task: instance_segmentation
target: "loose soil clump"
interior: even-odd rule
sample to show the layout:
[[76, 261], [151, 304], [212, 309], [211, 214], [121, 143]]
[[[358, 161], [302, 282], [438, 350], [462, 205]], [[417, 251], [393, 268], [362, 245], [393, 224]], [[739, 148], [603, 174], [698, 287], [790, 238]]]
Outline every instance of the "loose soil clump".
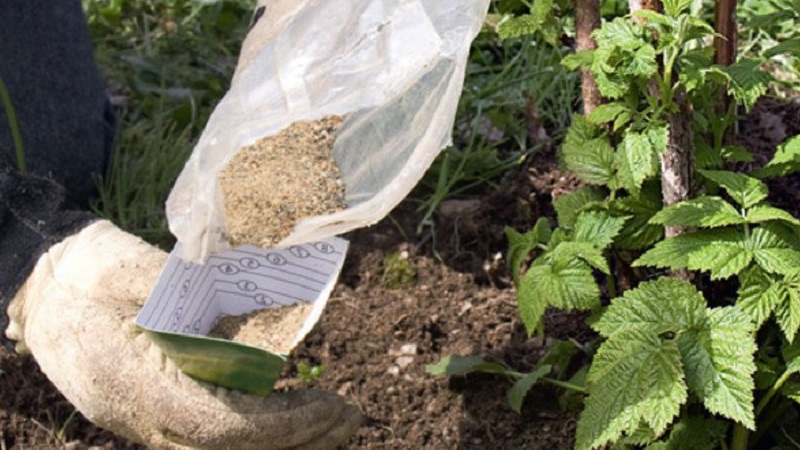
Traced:
[[288, 354], [292, 348], [292, 344], [297, 334], [302, 327], [306, 318], [313, 307], [313, 303], [299, 303], [297, 304], [256, 310], [246, 314], [234, 316], [221, 316], [209, 334], [210, 337], [225, 339], [262, 348], [277, 354]]
[[331, 152], [337, 131], [343, 120], [341, 116], [331, 116], [318, 121], [295, 122], [276, 135], [265, 138], [241, 149], [217, 176], [223, 193], [228, 234], [232, 245], [252, 244], [264, 247], [274, 246], [287, 236], [300, 219], [337, 212], [346, 208], [344, 186]]

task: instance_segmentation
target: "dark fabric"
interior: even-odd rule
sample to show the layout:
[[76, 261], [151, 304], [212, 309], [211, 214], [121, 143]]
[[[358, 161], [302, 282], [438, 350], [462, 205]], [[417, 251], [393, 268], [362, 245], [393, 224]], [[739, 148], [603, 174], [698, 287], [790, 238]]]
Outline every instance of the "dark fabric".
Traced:
[[[0, 75], [7, 85], [21, 131], [28, 171], [54, 179], [66, 187], [69, 201], [85, 208], [89, 198], [95, 194], [94, 174], [103, 174], [107, 165], [114, 133], [114, 117], [93, 55], [92, 40], [79, 0], [1, 0], [0, 5]], [[16, 166], [15, 152], [4, 108], [0, 107], [0, 160]]]
[[83, 14], [80, 0], [0, 0], [0, 74], [8, 89], [21, 132], [27, 167], [25, 175], [18, 172], [14, 145], [5, 109], [0, 105], [0, 344], [8, 344], [4, 336], [7, 323], [7, 306], [19, 287], [27, 278], [39, 257], [50, 247], [94, 220], [93, 216], [84, 210], [96, 192], [93, 175], [105, 173], [113, 141], [115, 120], [93, 57], [92, 40]]
[[22, 174], [7, 167], [0, 167], [0, 336], [0, 340], [6, 344], [4, 334], [8, 322], [6, 311], [11, 299], [27, 278], [38, 259], [50, 247], [97, 219], [94, 215], [86, 211], [68, 210], [65, 203], [66, 192], [63, 187], [51, 180], [30, 174]]

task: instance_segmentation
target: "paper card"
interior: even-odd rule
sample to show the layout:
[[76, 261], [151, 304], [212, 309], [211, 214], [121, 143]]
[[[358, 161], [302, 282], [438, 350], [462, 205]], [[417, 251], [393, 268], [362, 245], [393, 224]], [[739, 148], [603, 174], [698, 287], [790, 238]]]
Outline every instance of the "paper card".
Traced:
[[206, 336], [221, 315], [241, 315], [258, 309], [290, 305], [300, 302], [311, 302], [315, 305], [303, 326], [294, 339], [293, 346], [303, 339], [318, 320], [342, 268], [349, 242], [340, 238], [332, 238], [324, 241], [292, 246], [284, 249], [266, 249], [249, 245], [211, 255], [202, 265], [185, 262], [176, 256], [177, 251], [173, 250], [153, 291], [135, 320], [138, 325], [151, 331]]

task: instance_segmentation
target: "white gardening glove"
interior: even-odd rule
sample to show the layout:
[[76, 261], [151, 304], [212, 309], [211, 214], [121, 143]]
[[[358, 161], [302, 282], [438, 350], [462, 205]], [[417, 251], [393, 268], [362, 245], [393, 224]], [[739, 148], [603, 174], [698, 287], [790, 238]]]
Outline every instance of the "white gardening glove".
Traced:
[[302, 390], [257, 397], [219, 388], [191, 379], [178, 370], [134, 323], [134, 319], [157, 279], [166, 259], [165, 253], [105, 221], [98, 221], [50, 248], [38, 261], [32, 273], [13, 299], [8, 312], [11, 321], [6, 335], [15, 342], [19, 351], [31, 353], [50, 380], [89, 420], [117, 434], [157, 449], [331, 449], [348, 439], [360, 425], [361, 416], [358, 410], [333, 393], [310, 390]]

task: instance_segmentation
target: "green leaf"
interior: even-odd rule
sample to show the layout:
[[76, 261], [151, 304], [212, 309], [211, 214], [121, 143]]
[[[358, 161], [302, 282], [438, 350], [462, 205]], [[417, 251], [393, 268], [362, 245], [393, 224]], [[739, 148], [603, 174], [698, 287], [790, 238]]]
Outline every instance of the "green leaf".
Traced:
[[770, 58], [780, 54], [789, 54], [795, 56], [800, 56], [800, 36], [795, 38], [786, 40], [764, 51], [764, 57]]
[[468, 356], [448, 355], [441, 359], [438, 363], [426, 365], [426, 373], [434, 375], [459, 376], [477, 372], [499, 374], [503, 374], [508, 372], [509, 368], [502, 364], [488, 361], [481, 357], [477, 356]]
[[759, 69], [764, 61], [744, 58], [729, 66], [713, 66], [709, 69], [711, 73], [715, 73], [722, 76], [728, 81], [728, 92], [735, 98], [737, 102], [744, 104], [748, 110], [752, 108], [758, 98], [766, 93], [768, 85], [772, 80], [772, 76], [768, 73]]
[[578, 424], [575, 449], [586, 450], [616, 441], [624, 434], [630, 434], [637, 430], [642, 423], [651, 428], [656, 436], [661, 435], [678, 414], [681, 406], [687, 400], [687, 387], [684, 380], [679, 350], [673, 340], [661, 340], [658, 336], [636, 331], [620, 332], [602, 344], [598, 350], [588, 376], [591, 388], [585, 407]]
[[685, 268], [689, 266], [690, 255], [703, 250], [707, 247], [719, 245], [724, 245], [734, 242], [741, 242], [742, 236], [737, 230], [730, 228], [705, 230], [684, 234], [667, 239], [657, 244], [633, 263], [634, 267], [648, 266], [677, 269]]
[[580, 213], [576, 221], [573, 233], [573, 239], [578, 242], [584, 242], [589, 243], [601, 249], [603, 249], [610, 245], [614, 238], [619, 232], [627, 219], [627, 217], [613, 217], [608, 212], [602, 211], [586, 211]]
[[584, 182], [588, 184], [612, 185], [614, 181], [614, 151], [607, 136], [597, 127], [593, 125], [580, 115], [575, 115], [561, 148], [561, 158], [568, 169]]
[[594, 50], [583, 50], [566, 56], [561, 60], [561, 64], [571, 71], [577, 70], [581, 68], [587, 68], [592, 65]]
[[789, 248], [790, 243], [786, 242], [785, 238], [768, 226], [762, 226], [755, 229], [747, 240], [743, 243], [742, 247], [753, 251], [756, 262], [766, 271], [772, 273], [789, 274], [793, 272], [795, 268], [800, 267], [800, 252], [794, 249]]
[[686, 370], [686, 379], [691, 391], [697, 394], [707, 409], [712, 412], [738, 422], [750, 429], [754, 429], [753, 393], [754, 385], [753, 378], [756, 368], [753, 356], [756, 350], [753, 325], [748, 316], [735, 307], [709, 309], [707, 326], [700, 328], [690, 329], [678, 336], [678, 341]]
[[660, 185], [656, 183], [645, 183], [639, 196], [630, 196], [616, 199], [610, 206], [614, 214], [625, 215], [632, 217], [625, 224], [615, 240], [616, 245], [623, 249], [636, 250], [647, 248], [663, 238], [664, 227], [648, 223], [651, 217], [661, 210], [662, 204], [660, 189]]
[[700, 417], [693, 416], [691, 417], [684, 417], [679, 421], [673, 425], [669, 436], [666, 440], [655, 443], [646, 447], [645, 450], [714, 450], [718, 448], [719, 442], [727, 436], [728, 424], [724, 421]]
[[180, 370], [193, 378], [229, 389], [238, 390], [252, 395], [265, 396], [270, 394], [283, 369], [285, 362], [285, 358], [255, 347], [244, 345], [233, 342], [199, 336], [150, 331], [145, 331], [151, 340], [173, 361]]
[[498, 35], [500, 39], [504, 40], [533, 35], [542, 28], [542, 22], [532, 15], [527, 14], [511, 18], [499, 24], [497, 28]]
[[686, 11], [692, 3], [692, 0], [664, 0], [663, 3], [664, 10], [667, 15], [672, 17], [676, 17], [680, 14]]
[[637, 288], [626, 291], [623, 296], [615, 299], [600, 318], [592, 327], [602, 335], [611, 338], [618, 333], [633, 331], [658, 336], [668, 332], [676, 333], [682, 330], [704, 324], [706, 312], [704, 297], [690, 284], [667, 277], [663, 277], [652, 281], [641, 283]]
[[750, 265], [754, 257], [754, 252], [744, 248], [739, 241], [734, 243], [719, 243], [705, 246], [701, 249], [690, 254], [688, 260], [688, 268], [692, 270], [709, 271], [712, 280], [725, 279], [730, 277], [739, 273]]
[[597, 43], [598, 47], [608, 47], [606, 48], [617, 47], [629, 50], [634, 50], [640, 47], [645, 43], [644, 39], [644, 30], [642, 26], [625, 18], [619, 17], [612, 21], [604, 23], [601, 28], [593, 32], [593, 36]]
[[550, 255], [552, 259], [554, 267], [560, 267], [565, 266], [577, 259], [582, 260], [591, 266], [601, 271], [606, 274], [610, 274], [610, 269], [601, 249], [590, 243], [584, 242], [562, 242], [554, 249]]
[[624, 134], [622, 142], [617, 150], [616, 157], [616, 162], [621, 185], [632, 194], [638, 194], [643, 181], [648, 177], [655, 175], [657, 171], [656, 165], [657, 159], [652, 145], [649, 139], [646, 135], [630, 131]]
[[594, 124], [601, 124], [614, 121], [619, 114], [630, 110], [624, 103], [618, 102], [610, 102], [601, 105], [596, 108], [588, 115], [587, 119]]
[[787, 292], [787, 296], [784, 301], [778, 307], [775, 312], [776, 320], [781, 330], [789, 342], [793, 341], [800, 326], [800, 290], [795, 276], [795, 281], [787, 283], [791, 285]]
[[668, 143], [668, 130], [669, 128], [667, 124], [651, 124], [644, 130], [654, 150], [658, 153], [662, 153], [666, 150]]
[[778, 146], [772, 159], [763, 167], [753, 172], [753, 176], [761, 178], [781, 176], [785, 176], [796, 171], [800, 170], [800, 135], [788, 139]]
[[515, 412], [520, 413], [524, 399], [531, 387], [543, 377], [549, 373], [552, 367], [548, 365], [537, 366], [532, 372], [526, 374], [517, 380], [507, 394], [508, 401], [511, 407]]
[[737, 162], [752, 162], [754, 159], [753, 155], [745, 148], [740, 146], [734, 145], [729, 145], [721, 148], [720, 153], [723, 158], [728, 161]]
[[767, 205], [758, 205], [746, 211], [746, 222], [752, 224], [764, 222], [772, 220], [780, 220], [791, 224], [800, 226], [800, 221], [795, 218], [789, 213], [784, 210]]
[[548, 365], [555, 369], [555, 373], [558, 375], [563, 375], [567, 370], [574, 356], [580, 349], [574, 342], [567, 340], [560, 340], [556, 339], [553, 344], [549, 347], [546, 353], [537, 361], [537, 367], [544, 365]]
[[637, 49], [626, 62], [628, 66], [623, 68], [624, 72], [630, 75], [641, 78], [648, 78], [654, 75], [658, 69], [658, 65], [656, 59], [656, 50], [652, 45], [646, 44]]
[[505, 233], [509, 243], [509, 247], [507, 259], [512, 276], [516, 285], [519, 285], [520, 272], [522, 264], [531, 252], [539, 245], [549, 241], [551, 234], [551, 230], [548, 220], [544, 218], [540, 218], [531, 230], [524, 234], [518, 232], [512, 228], [508, 227], [505, 228]]
[[595, 281], [590, 268], [580, 261], [574, 261], [564, 267], [558, 267], [549, 264], [533, 265], [523, 277], [519, 288], [518, 299], [518, 306], [521, 318], [529, 334], [533, 333], [538, 325], [544, 313], [545, 309], [549, 306], [570, 310], [574, 309], [585, 310], [599, 308], [599, 289]]
[[752, 177], [745, 175], [727, 171], [722, 171], [700, 170], [699, 172], [706, 178], [718, 184], [725, 189], [728, 194], [740, 205], [745, 208], [749, 208], [764, 200], [767, 196], [768, 190], [766, 185], [762, 182]]
[[756, 326], [759, 327], [770, 317], [780, 304], [784, 302], [788, 294], [783, 283], [779, 282], [774, 276], [768, 274], [757, 266], [741, 273], [739, 279], [740, 285], [736, 305], [749, 316]]
[[553, 201], [553, 205], [557, 215], [559, 227], [568, 228], [573, 228], [578, 215], [582, 211], [588, 206], [601, 202], [605, 199], [606, 195], [604, 191], [594, 186], [584, 186], [578, 189], [560, 197]]
[[634, 345], [633, 340], [645, 339], [678, 345], [681, 362], [678, 366], [685, 375], [686, 383], [710, 411], [737, 421], [752, 429], [754, 422], [753, 414], [752, 375], [756, 370], [752, 355], [755, 351], [754, 330], [749, 317], [735, 307], [708, 309], [704, 298], [691, 284], [667, 277], [663, 277], [653, 281], [642, 283], [636, 288], [613, 300], [607, 310], [592, 327], [609, 339], [601, 345], [590, 372], [590, 381], [598, 383], [601, 377], [606, 384], [614, 369], [614, 362], [600, 359], [603, 348], [614, 341], [622, 345]]
[[649, 223], [672, 226], [695, 227], [717, 227], [744, 223], [745, 220], [734, 207], [720, 197], [712, 196], [703, 196], [671, 205], [654, 215]]

